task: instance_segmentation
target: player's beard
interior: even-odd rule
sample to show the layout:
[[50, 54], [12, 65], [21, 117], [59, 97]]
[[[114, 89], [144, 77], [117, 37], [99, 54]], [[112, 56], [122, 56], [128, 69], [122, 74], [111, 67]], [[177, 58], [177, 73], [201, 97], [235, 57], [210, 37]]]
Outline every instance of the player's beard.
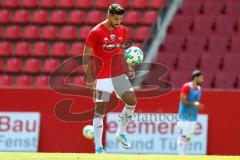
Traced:
[[112, 22], [110, 18], [110, 23], [111, 27], [115, 29], [116, 28], [119, 26], [116, 27]]
[[199, 82], [198, 83], [197, 81], [197, 85], [200, 86], [203, 84]]

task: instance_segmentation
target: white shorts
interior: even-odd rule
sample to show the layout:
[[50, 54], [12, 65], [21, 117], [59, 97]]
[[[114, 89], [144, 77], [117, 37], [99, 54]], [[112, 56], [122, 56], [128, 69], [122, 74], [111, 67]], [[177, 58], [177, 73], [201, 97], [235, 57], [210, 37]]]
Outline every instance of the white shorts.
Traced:
[[196, 121], [182, 121], [180, 120], [177, 124], [179, 132], [179, 135], [183, 136], [187, 136], [185, 137], [190, 138], [193, 134], [196, 128]]
[[96, 90], [94, 96], [94, 101], [97, 102], [108, 102], [111, 94], [114, 91], [118, 98], [120, 98], [124, 92], [129, 91], [134, 91], [132, 86], [128, 78], [125, 74], [122, 74], [122, 75], [114, 77], [109, 78], [97, 79], [96, 82]]

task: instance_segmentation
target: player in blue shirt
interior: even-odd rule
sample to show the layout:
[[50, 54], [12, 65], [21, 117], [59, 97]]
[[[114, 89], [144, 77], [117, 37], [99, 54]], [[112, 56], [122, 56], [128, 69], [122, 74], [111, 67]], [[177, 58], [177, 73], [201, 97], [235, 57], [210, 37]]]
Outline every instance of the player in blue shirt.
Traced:
[[187, 149], [192, 135], [193, 134], [196, 127], [196, 123], [197, 119], [198, 109], [203, 109], [204, 105], [199, 102], [201, 98], [201, 86], [204, 81], [204, 77], [201, 71], [197, 70], [194, 70], [192, 74], [192, 81], [186, 83], [182, 86], [180, 96], [179, 111], [178, 115], [179, 119], [178, 126], [179, 130], [179, 134], [177, 142], [178, 144], [178, 152], [180, 155], [184, 155], [187, 153]]

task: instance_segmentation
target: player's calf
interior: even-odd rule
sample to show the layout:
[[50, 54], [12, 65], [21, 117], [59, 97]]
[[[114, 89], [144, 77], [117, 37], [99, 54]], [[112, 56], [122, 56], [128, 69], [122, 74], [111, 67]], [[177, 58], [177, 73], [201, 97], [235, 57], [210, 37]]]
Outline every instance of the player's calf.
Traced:
[[190, 138], [189, 138], [185, 136], [179, 136], [177, 141], [178, 147], [178, 154], [181, 155], [186, 155], [187, 153], [188, 146], [190, 141]]

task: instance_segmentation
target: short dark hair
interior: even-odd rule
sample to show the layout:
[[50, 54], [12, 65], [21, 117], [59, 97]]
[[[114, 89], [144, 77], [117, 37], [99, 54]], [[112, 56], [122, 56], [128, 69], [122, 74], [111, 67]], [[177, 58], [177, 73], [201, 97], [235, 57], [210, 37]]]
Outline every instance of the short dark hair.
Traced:
[[193, 81], [195, 77], [198, 77], [204, 74], [199, 70], [194, 70], [192, 73], [192, 79]]
[[111, 4], [108, 9], [108, 13], [114, 15], [115, 14], [119, 15], [123, 15], [125, 12], [125, 10], [118, 4]]

